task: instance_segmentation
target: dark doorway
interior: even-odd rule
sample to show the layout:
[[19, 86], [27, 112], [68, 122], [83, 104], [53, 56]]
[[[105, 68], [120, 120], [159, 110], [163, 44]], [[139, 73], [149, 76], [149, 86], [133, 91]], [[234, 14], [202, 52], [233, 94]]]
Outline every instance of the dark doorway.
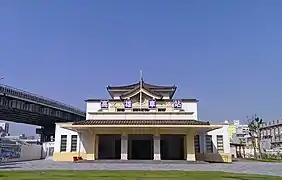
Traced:
[[121, 159], [121, 140], [119, 139], [120, 140], [115, 140], [115, 159]]
[[153, 136], [151, 135], [130, 135], [129, 138], [129, 150], [128, 148], [129, 154], [129, 159], [144, 160], [152, 160], [153, 158]]
[[132, 154], [131, 159], [141, 159], [145, 160], [148, 159], [152, 159], [152, 154], [151, 141], [149, 140], [132, 140]]
[[164, 160], [184, 160], [184, 135], [161, 135], [161, 140], [160, 144], [161, 152], [161, 159]]
[[121, 136], [119, 135], [99, 135], [98, 158], [99, 159], [120, 159], [121, 155]]

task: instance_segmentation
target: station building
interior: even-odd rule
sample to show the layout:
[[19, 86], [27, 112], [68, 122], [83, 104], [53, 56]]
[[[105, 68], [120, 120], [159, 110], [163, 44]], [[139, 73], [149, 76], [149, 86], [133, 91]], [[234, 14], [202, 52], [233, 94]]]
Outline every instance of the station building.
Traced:
[[231, 162], [230, 143], [228, 135], [228, 125], [216, 125], [209, 122], [198, 120], [198, 105], [199, 101], [196, 99], [173, 99], [177, 88], [176, 86], [161, 86], [149, 84], [141, 80], [134, 84], [122, 86], [108, 86], [107, 90], [110, 96], [110, 99], [90, 99], [86, 100], [86, 120], [82, 121], [67, 123], [57, 123], [55, 133], [55, 144], [53, 158], [56, 161], [72, 161], [75, 155], [87, 160], [115, 159], [126, 160], [136, 159], [149, 160], [176, 160], [222, 162]]

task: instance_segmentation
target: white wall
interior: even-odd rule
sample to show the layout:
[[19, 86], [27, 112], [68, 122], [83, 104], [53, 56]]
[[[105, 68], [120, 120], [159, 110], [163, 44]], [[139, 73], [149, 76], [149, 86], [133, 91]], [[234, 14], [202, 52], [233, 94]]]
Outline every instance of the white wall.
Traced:
[[50, 149], [55, 147], [55, 142], [44, 142], [42, 145], [42, 158], [45, 159], [43, 158], [48, 159], [53, 157], [51, 156], [49, 156], [49, 151], [50, 151], [52, 150]]
[[191, 119], [199, 120], [198, 119], [198, 103], [196, 102], [182, 102], [182, 110], [183, 108], [185, 112], [194, 112], [192, 116], [191, 115]]
[[9, 159], [8, 162], [13, 162], [24, 161], [33, 160], [37, 160], [41, 159], [42, 147], [42, 145], [33, 144], [29, 144], [27, 145], [25, 144], [21, 146], [21, 151], [20, 158], [17, 158]]
[[137, 112], [123, 113], [125, 112], [107, 113], [100, 112], [98, 113], [94, 113], [88, 116], [90, 118], [88, 119], [110, 120], [134, 120], [161, 120], [159, 119], [166, 120], [185, 120], [189, 119], [190, 120], [192, 119], [197, 120], [195, 115], [193, 114], [182, 113], [180, 112], [174, 113], [164, 112], [166, 113], [154, 112], [151, 113], [147, 112]]
[[60, 127], [60, 123], [56, 123], [55, 136], [55, 143], [54, 152], [60, 152], [61, 136], [62, 135], [67, 135], [67, 147], [66, 152], [71, 152], [71, 135], [78, 135], [77, 140], [77, 149], [80, 148], [80, 152], [85, 152], [85, 149], [82, 143], [80, 143], [80, 139], [83, 137], [80, 137], [80, 135], [83, 136], [83, 134], [80, 134], [75, 131], [70, 130], [68, 129], [62, 128]]
[[223, 127], [218, 129], [213, 130], [202, 134], [200, 134], [200, 149], [204, 151], [202, 152], [206, 152], [206, 145], [205, 141], [206, 141], [205, 135], [211, 135], [212, 137], [213, 147], [213, 151], [214, 153], [217, 152], [217, 135], [223, 135], [223, 143], [224, 153], [229, 153], [231, 152], [230, 147], [230, 141], [228, 135], [228, 126], [230, 125], [223, 125]]
[[90, 119], [90, 115], [89, 112], [98, 112], [99, 108], [100, 110], [101, 108], [100, 102], [86, 102], [86, 120]]

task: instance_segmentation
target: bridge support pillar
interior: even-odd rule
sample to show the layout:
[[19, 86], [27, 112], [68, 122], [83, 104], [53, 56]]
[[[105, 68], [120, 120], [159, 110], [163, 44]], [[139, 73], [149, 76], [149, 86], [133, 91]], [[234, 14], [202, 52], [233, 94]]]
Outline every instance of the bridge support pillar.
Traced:
[[54, 141], [55, 139], [55, 126], [43, 126], [43, 127], [36, 129], [36, 133], [39, 134], [40, 134], [41, 138], [40, 136], [41, 143], [46, 142]]

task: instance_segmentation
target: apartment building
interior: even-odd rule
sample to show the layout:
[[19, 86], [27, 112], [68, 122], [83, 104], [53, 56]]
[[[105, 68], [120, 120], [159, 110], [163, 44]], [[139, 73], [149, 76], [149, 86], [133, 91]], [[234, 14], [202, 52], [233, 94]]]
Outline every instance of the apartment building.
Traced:
[[261, 128], [261, 148], [264, 149], [269, 149], [282, 148], [282, 119], [278, 119], [280, 120], [274, 120], [264, 123], [262, 127]]

